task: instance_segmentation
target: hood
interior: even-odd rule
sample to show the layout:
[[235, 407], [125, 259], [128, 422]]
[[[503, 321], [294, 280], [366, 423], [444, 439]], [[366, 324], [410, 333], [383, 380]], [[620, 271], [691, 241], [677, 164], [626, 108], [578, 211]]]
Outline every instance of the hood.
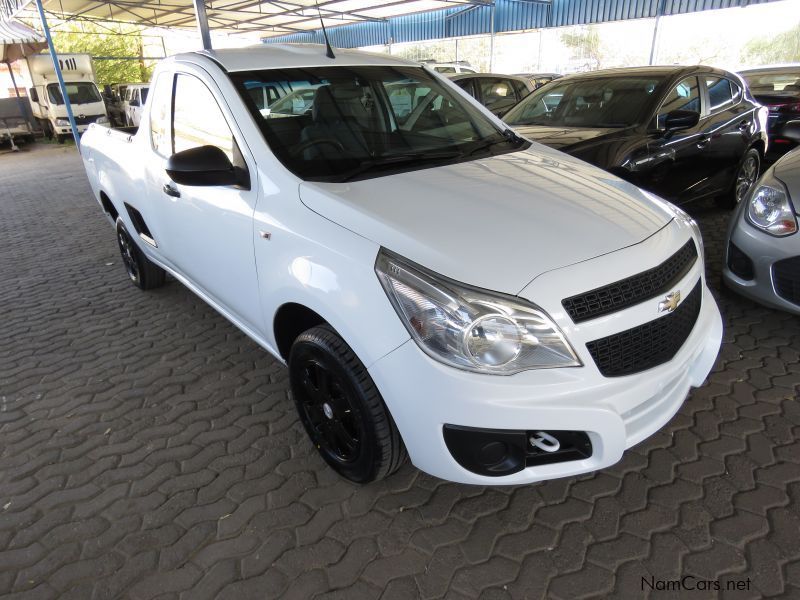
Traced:
[[615, 128], [580, 128], [537, 126], [526, 126], [513, 126], [514, 130], [522, 136], [558, 150], [567, 151], [574, 146], [592, 141], [602, 141], [619, 138], [623, 130]]
[[564, 154], [534, 145], [532, 149], [463, 163], [391, 175], [349, 183], [325, 183], [303, 182], [300, 186], [301, 201], [312, 210], [370, 240], [421, 265], [457, 281], [515, 295], [540, 273], [596, 257], [641, 242], [666, 225], [674, 216], [668, 204], [599, 169]]
[[800, 148], [790, 152], [783, 157], [774, 165], [773, 169], [774, 175], [786, 185], [796, 211], [800, 210]]

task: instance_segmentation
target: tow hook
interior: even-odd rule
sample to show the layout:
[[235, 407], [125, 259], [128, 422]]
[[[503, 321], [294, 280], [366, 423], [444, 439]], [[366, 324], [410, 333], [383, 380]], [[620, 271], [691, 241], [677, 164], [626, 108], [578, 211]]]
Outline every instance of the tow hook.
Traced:
[[548, 433], [541, 431], [536, 431], [529, 439], [530, 443], [535, 447], [545, 452], [551, 453], [560, 450], [560, 441]]

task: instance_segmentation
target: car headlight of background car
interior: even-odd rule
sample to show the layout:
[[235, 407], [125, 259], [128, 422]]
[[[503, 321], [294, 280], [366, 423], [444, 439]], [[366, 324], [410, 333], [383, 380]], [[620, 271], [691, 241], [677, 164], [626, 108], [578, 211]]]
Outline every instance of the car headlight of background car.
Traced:
[[796, 232], [798, 228], [794, 209], [785, 186], [769, 172], [759, 182], [747, 200], [746, 213], [746, 219], [753, 226], [773, 236], [783, 236], [790, 235]]
[[437, 275], [385, 250], [380, 250], [375, 270], [394, 308], [420, 348], [436, 360], [455, 367], [475, 372], [508, 375], [531, 369], [581, 366], [580, 361], [560, 330], [543, 310], [521, 299], [466, 286]]
[[101, 125], [105, 125], [109, 123], [109, 118], [105, 116], [101, 116], [94, 122]]
[[55, 122], [55, 126], [60, 127], [68, 127], [71, 125], [70, 124], [69, 120], [65, 119], [56, 119]]

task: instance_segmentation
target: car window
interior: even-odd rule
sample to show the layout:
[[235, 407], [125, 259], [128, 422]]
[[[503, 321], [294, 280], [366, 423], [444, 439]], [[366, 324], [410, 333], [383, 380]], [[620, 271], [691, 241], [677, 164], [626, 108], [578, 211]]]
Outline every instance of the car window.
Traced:
[[434, 68], [435, 71], [439, 73], [456, 73], [456, 69], [454, 67], [444, 66], [439, 66]]
[[[480, 158], [480, 150], [496, 153], [510, 152], [521, 146], [507, 140], [499, 129], [482, 111], [424, 68], [409, 66], [354, 65], [257, 70], [229, 74], [243, 100], [258, 124], [272, 152], [291, 171], [305, 180], [324, 181], [342, 181], [355, 176], [366, 177], [401, 170]], [[314, 95], [310, 107], [301, 114], [279, 114], [258, 110], [247, 91], [257, 83], [295, 89], [300, 85], [314, 86]]]
[[734, 104], [734, 98], [733, 91], [731, 87], [731, 83], [728, 79], [719, 77], [706, 76], [705, 79], [709, 97], [709, 112], [714, 113], [728, 108]]
[[472, 96], [477, 98], [477, 96], [474, 85], [474, 80], [471, 78], [464, 78], [453, 81], [455, 84]]
[[700, 113], [701, 111], [699, 88], [697, 77], [690, 77], [683, 80], [679, 83], [671, 90], [662, 104], [657, 117], [657, 128], [663, 128], [665, 119], [667, 114], [675, 110], [691, 111]]
[[149, 88], [143, 88], [140, 90], [142, 105], [146, 102], [148, 94]]
[[604, 76], [600, 77], [580, 77], [552, 82], [528, 95], [502, 118], [511, 125], [540, 125], [566, 127], [597, 127], [620, 128], [636, 124], [654, 109], [663, 81], [661, 77], [619, 76]]
[[800, 69], [786, 69], [788, 70], [772, 71], [750, 72], [741, 73], [747, 82], [750, 88], [753, 93], [764, 93], [786, 91], [800, 91]]
[[173, 74], [164, 72], [159, 75], [154, 85], [154, 93], [150, 113], [150, 131], [152, 148], [163, 157], [171, 156], [172, 150], [170, 124], [170, 109], [172, 93]]
[[231, 162], [234, 162], [234, 138], [223, 113], [213, 95], [203, 82], [191, 75], [178, 74], [175, 85], [173, 124], [173, 136], [174, 152], [207, 145], [215, 146], [225, 152]]
[[406, 121], [422, 100], [426, 98], [431, 91], [431, 87], [415, 82], [397, 82], [399, 83], [385, 85], [385, 89], [394, 115], [397, 122], [402, 125]]
[[512, 103], [516, 103], [516, 95], [512, 84], [510, 80], [497, 78], [480, 78], [478, 82], [479, 87], [483, 104], [490, 109], [499, 106], [507, 106]]

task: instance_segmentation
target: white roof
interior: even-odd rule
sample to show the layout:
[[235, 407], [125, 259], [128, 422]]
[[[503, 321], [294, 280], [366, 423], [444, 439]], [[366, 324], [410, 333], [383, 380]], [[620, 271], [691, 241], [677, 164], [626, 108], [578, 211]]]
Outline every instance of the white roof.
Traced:
[[336, 59], [331, 59], [326, 56], [325, 46], [316, 44], [265, 44], [245, 48], [199, 51], [176, 56], [176, 60], [183, 58], [191, 59], [191, 55], [202, 55], [210, 57], [230, 72], [264, 69], [327, 66], [382, 65], [411, 65], [418, 66], [418, 64], [384, 54], [372, 53], [354, 50], [334, 49]]

